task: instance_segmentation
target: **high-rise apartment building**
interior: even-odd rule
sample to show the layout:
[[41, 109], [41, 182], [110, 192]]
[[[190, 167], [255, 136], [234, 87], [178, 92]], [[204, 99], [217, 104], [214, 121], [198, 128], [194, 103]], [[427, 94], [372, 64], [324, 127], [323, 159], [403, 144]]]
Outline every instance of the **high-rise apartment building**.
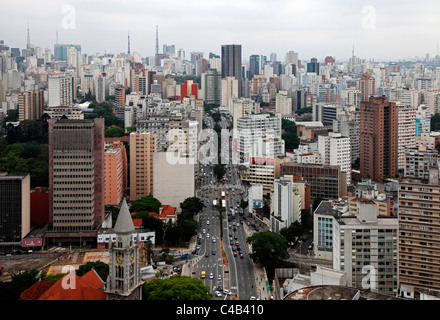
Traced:
[[275, 112], [284, 115], [289, 115], [293, 114], [292, 107], [292, 98], [290, 97], [289, 96], [287, 91], [279, 91], [276, 95], [276, 102], [275, 106], [276, 108]]
[[358, 211], [358, 215], [343, 215], [337, 218], [333, 217], [333, 268], [341, 271], [345, 271], [347, 275], [347, 282], [348, 286], [388, 295], [393, 296], [397, 295], [398, 283], [398, 219], [394, 217], [386, 217], [378, 216], [376, 204], [372, 200], [367, 199], [357, 201]]
[[358, 82], [358, 88], [361, 92], [361, 101], [369, 101], [370, 97], [375, 95], [376, 93], [375, 83], [375, 79], [373, 75], [370, 73], [364, 73]]
[[387, 177], [394, 177], [397, 175], [398, 155], [398, 112], [396, 103], [387, 101], [386, 97], [370, 97], [368, 101], [361, 102], [360, 109], [360, 173], [363, 178], [369, 178], [373, 180], [378, 180]]
[[347, 185], [350, 185], [351, 181], [351, 155], [350, 138], [344, 136], [340, 133], [329, 132], [328, 135], [318, 135], [318, 150], [321, 155], [323, 164], [334, 165], [340, 166], [342, 172], [345, 172], [347, 175]]
[[241, 45], [231, 44], [233, 45], [221, 45], [221, 62], [222, 64], [221, 69], [222, 79], [228, 77], [235, 77], [238, 81], [238, 93], [240, 97], [243, 94], [241, 89], [242, 85], [242, 49]]
[[134, 201], [141, 197], [153, 195], [153, 153], [157, 150], [156, 147], [157, 140], [156, 135], [144, 132], [132, 132], [130, 135], [130, 200]]
[[106, 150], [104, 156], [104, 199], [105, 205], [119, 205], [127, 189], [128, 178], [127, 173], [127, 156], [124, 144], [120, 141], [114, 141], [111, 147]]
[[399, 287], [401, 295], [408, 298], [417, 298], [418, 295], [425, 290], [434, 290], [438, 292], [440, 289], [440, 241], [438, 236], [440, 233], [440, 188], [438, 176], [438, 167], [430, 167], [430, 174], [428, 179], [404, 177], [399, 183], [399, 190], [398, 194], [399, 204], [399, 211], [398, 215], [399, 223]]
[[307, 72], [310, 73], [317, 73], [315, 74], [319, 75], [319, 63], [316, 58], [312, 58], [308, 64], [307, 62]]
[[97, 230], [104, 220], [104, 118], [98, 118], [90, 120], [49, 119], [49, 195], [50, 201], [49, 214], [50, 232], [46, 234], [48, 238], [52, 238], [55, 243], [71, 239], [96, 242]]
[[227, 107], [230, 114], [234, 113], [233, 112], [233, 106], [232, 108], [234, 98], [238, 98], [238, 80], [233, 77], [227, 77], [221, 80], [221, 106]]
[[404, 170], [405, 166], [405, 155], [406, 149], [411, 148], [415, 148], [416, 144], [415, 138], [416, 134], [415, 132], [416, 124], [416, 109], [410, 106], [404, 105], [397, 105], [398, 119], [398, 131], [397, 135], [398, 149], [398, 170]]
[[30, 91], [18, 92], [18, 101], [19, 121], [28, 120], [36, 120], [40, 119], [43, 113], [44, 103], [44, 90], [32, 90]]
[[359, 158], [360, 152], [360, 147], [359, 143], [360, 135], [360, 115], [358, 111], [350, 111], [346, 110], [343, 112], [337, 114], [337, 118], [333, 122], [333, 132], [339, 132], [344, 136], [349, 137], [350, 141], [351, 155], [351, 159], [352, 163], [356, 162]]
[[63, 74], [50, 74], [48, 81], [48, 95], [49, 99], [48, 105], [49, 107], [60, 106], [73, 106], [73, 89], [74, 91], [73, 83], [73, 79], [71, 75]]

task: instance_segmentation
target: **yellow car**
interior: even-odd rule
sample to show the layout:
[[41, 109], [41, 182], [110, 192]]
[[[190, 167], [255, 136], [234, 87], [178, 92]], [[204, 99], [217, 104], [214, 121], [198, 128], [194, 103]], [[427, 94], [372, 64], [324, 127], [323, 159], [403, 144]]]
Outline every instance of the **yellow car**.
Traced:
[[203, 280], [206, 276], [206, 273], [207, 272], [203, 271], [201, 273], [201, 277]]

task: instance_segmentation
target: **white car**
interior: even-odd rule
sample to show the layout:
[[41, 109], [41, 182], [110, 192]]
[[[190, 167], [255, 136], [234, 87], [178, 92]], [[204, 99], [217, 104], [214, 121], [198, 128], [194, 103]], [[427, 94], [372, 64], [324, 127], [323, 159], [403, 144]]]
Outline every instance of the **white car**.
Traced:
[[226, 289], [224, 289], [223, 292], [224, 294], [228, 295], [232, 294], [230, 293], [232, 292]]
[[222, 296], [220, 292], [218, 291], [216, 291], [214, 292], [217, 297], [221, 297]]
[[218, 280], [221, 280], [222, 278], [222, 276], [220, 275], [218, 275]]
[[212, 279], [213, 279], [214, 275], [213, 277], [213, 273], [210, 273], [210, 274], [209, 278]]

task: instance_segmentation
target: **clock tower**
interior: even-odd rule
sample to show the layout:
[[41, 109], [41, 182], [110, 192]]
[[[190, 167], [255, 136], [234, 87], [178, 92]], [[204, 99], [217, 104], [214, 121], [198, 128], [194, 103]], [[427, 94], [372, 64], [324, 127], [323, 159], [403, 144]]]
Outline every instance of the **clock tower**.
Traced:
[[106, 286], [107, 300], [141, 300], [142, 282], [140, 274], [139, 261], [139, 237], [134, 241], [135, 230], [133, 222], [125, 199], [124, 198], [114, 229], [116, 236], [116, 242], [110, 241], [109, 246], [109, 273]]

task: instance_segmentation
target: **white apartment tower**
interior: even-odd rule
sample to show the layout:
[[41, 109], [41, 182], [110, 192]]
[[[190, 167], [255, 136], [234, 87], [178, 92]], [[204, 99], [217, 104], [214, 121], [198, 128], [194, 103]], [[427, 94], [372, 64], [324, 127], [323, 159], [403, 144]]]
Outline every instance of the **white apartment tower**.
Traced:
[[63, 74], [50, 74], [48, 82], [48, 92], [49, 100], [48, 105], [49, 107], [60, 106], [73, 106], [73, 79], [71, 76]]
[[321, 155], [323, 164], [340, 166], [342, 172], [347, 172], [347, 185], [350, 185], [351, 181], [351, 155], [350, 138], [344, 136], [340, 133], [329, 132], [329, 135], [318, 135], [318, 150]]

